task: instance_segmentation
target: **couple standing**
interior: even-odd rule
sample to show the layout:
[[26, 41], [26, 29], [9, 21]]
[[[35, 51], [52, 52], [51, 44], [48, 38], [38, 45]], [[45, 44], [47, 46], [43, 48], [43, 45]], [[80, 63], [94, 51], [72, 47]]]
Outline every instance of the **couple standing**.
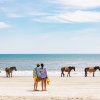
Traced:
[[39, 82], [41, 81], [42, 91], [46, 91], [46, 86], [47, 72], [45, 67], [44, 69], [44, 64], [37, 64], [37, 68], [36, 66], [33, 71], [34, 85], [34, 91], [37, 91], [38, 83]]

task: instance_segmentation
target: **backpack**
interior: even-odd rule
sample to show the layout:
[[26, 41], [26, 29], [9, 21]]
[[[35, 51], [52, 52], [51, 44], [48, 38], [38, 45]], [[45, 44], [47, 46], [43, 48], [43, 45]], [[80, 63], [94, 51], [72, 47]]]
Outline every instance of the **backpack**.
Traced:
[[34, 67], [33, 73], [33, 77], [40, 77], [40, 68], [36, 67], [35, 69]]

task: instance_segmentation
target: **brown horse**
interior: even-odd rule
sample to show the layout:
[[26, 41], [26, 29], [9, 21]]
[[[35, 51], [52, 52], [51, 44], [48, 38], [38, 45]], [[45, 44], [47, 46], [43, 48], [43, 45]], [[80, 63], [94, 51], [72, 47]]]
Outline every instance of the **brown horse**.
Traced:
[[16, 67], [12, 67], [8, 68], [9, 67], [5, 68], [6, 76], [7, 77], [12, 77], [12, 74], [13, 70], [17, 71]]
[[71, 66], [67, 67], [62, 67], [61, 70], [61, 78], [63, 74], [63, 78], [65, 76], [64, 72], [68, 72], [67, 76], [68, 78], [68, 76], [71, 77], [70, 74], [71, 70], [73, 69], [75, 72], [75, 67], [73, 65], [72, 67]]
[[93, 72], [93, 76], [94, 78], [94, 74], [97, 69], [100, 71], [100, 67], [98, 66], [94, 66], [96, 67], [89, 67], [85, 68], [85, 77], [87, 77], [87, 72]]

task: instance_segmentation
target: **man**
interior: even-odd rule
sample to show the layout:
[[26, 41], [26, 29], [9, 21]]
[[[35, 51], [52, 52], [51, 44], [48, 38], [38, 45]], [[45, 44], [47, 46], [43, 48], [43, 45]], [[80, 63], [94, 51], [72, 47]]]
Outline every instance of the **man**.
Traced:
[[34, 91], [37, 91], [38, 83], [40, 77], [41, 67], [40, 69], [40, 64], [37, 64], [37, 68], [36, 66], [33, 71], [34, 84]]

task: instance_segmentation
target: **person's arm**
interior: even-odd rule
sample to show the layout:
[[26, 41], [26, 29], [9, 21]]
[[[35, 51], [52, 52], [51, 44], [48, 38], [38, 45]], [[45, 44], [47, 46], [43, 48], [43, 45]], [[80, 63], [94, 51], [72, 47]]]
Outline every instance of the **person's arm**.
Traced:
[[33, 73], [33, 77], [36, 76], [36, 69], [34, 67]]
[[48, 78], [47, 71], [45, 67], [46, 78]]

